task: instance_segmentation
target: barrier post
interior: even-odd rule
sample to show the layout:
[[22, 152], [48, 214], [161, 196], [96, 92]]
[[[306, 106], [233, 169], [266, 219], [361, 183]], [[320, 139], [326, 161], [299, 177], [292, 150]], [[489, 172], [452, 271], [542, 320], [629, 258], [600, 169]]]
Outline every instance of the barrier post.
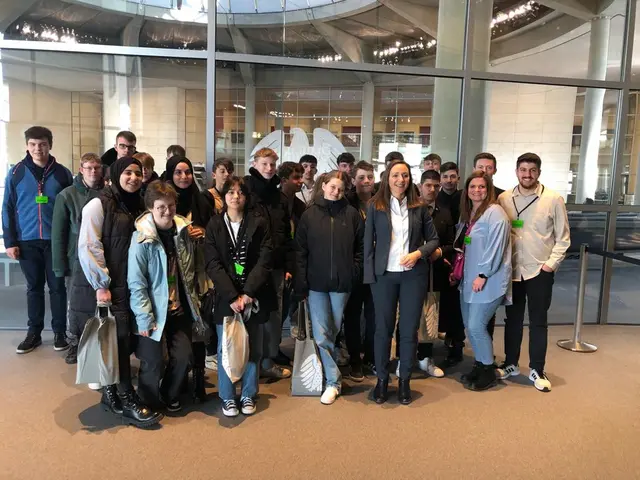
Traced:
[[576, 352], [587, 353], [596, 352], [597, 346], [581, 341], [581, 332], [583, 321], [584, 300], [587, 280], [588, 254], [588, 244], [582, 244], [580, 248], [580, 267], [576, 315], [573, 338], [569, 339], [560, 340], [556, 343], [559, 347]]

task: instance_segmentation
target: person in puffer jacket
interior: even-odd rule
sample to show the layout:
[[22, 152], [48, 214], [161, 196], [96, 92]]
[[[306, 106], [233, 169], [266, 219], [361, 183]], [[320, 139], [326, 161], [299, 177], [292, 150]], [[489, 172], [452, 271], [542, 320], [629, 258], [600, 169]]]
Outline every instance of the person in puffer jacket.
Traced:
[[313, 336], [319, 350], [324, 372], [326, 387], [321, 399], [322, 404], [333, 404], [340, 394], [341, 384], [341, 374], [336, 362], [335, 342], [342, 323], [344, 309], [351, 291], [361, 281], [363, 266], [363, 247], [364, 223], [358, 211], [352, 207], [344, 196], [345, 188], [350, 187], [350, 179], [344, 172], [333, 171], [324, 175], [321, 181], [323, 195], [318, 195], [311, 206], [304, 212], [297, 228], [295, 237], [296, 257], [295, 290], [298, 298], [308, 298], [309, 310]]

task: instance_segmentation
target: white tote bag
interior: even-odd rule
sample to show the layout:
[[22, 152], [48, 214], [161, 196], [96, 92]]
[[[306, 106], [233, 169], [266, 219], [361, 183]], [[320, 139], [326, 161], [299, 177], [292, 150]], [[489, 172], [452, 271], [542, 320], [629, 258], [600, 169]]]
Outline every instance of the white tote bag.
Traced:
[[244, 314], [236, 313], [232, 316], [224, 317], [223, 322], [222, 346], [221, 350], [222, 358], [222, 367], [233, 384], [242, 378], [249, 359], [249, 336], [245, 324], [249, 319], [252, 313], [257, 313], [259, 309], [257, 302], [250, 308], [246, 308]]

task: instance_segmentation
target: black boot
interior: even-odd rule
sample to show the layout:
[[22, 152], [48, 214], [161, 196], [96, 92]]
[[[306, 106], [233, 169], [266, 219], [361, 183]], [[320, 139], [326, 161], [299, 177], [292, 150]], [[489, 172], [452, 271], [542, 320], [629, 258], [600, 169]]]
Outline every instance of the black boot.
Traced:
[[192, 372], [193, 378], [193, 396], [194, 402], [199, 403], [205, 402], [207, 399], [207, 395], [205, 387], [205, 381], [204, 368], [194, 367]]
[[475, 360], [472, 370], [466, 374], [461, 375], [461, 382], [466, 385], [470, 384], [477, 380], [482, 370], [482, 363]]
[[447, 369], [445, 368], [450, 368], [462, 362], [463, 360], [463, 348], [459, 346], [448, 346], [448, 352], [447, 357], [443, 363], [442, 368]]
[[398, 396], [399, 402], [403, 405], [409, 405], [412, 401], [411, 397], [410, 382], [409, 378], [405, 379], [399, 378], [398, 383]]
[[388, 398], [388, 379], [384, 380], [378, 379], [375, 387], [373, 391], [373, 400], [378, 404], [382, 404], [386, 402]]
[[116, 385], [110, 385], [103, 387], [102, 397], [100, 402], [103, 409], [105, 411], [111, 412], [115, 415], [122, 415], [123, 412], [122, 403], [120, 399], [117, 394]]
[[76, 364], [77, 362], [77, 357], [78, 349], [77, 345], [70, 345], [70, 346], [65, 357], [65, 363], [70, 364]]
[[481, 391], [486, 390], [493, 387], [497, 385], [497, 380], [495, 368], [493, 365], [481, 365], [478, 377], [473, 382], [468, 385], [468, 389], [476, 391]]
[[117, 393], [122, 402], [122, 418], [124, 423], [135, 426], [139, 428], [148, 428], [159, 423], [163, 416], [161, 413], [152, 411], [151, 409], [142, 404], [142, 403], [135, 393], [131, 391], [131, 392], [121, 393]]

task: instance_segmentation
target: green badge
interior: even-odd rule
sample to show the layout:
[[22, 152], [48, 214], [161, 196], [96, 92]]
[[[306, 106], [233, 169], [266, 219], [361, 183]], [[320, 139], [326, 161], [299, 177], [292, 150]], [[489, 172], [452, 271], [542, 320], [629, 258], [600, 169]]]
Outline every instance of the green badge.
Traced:
[[37, 195], [35, 198], [37, 204], [48, 204], [49, 199], [48, 196], [42, 195]]
[[174, 275], [170, 275], [168, 278], [168, 284], [170, 285], [174, 285], [176, 282], [176, 277]]
[[513, 228], [523, 228], [524, 224], [524, 221], [521, 219], [516, 219], [511, 222]]
[[464, 239], [464, 244], [466, 245], [470, 245], [471, 243], [471, 237], [469, 236], [465, 236]]
[[238, 275], [242, 275], [245, 269], [245, 267], [236, 262], [234, 264], [236, 274]]

